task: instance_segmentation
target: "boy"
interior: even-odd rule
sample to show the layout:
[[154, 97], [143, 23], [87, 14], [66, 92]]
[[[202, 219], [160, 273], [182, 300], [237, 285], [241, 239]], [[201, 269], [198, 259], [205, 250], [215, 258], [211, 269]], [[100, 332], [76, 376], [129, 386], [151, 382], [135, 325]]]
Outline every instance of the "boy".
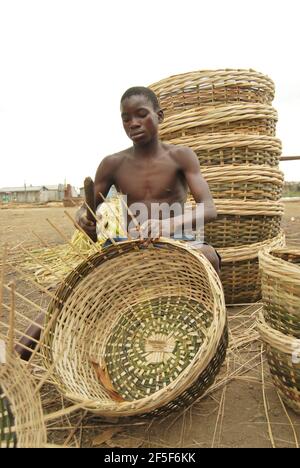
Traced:
[[[204, 224], [214, 220], [217, 215], [213, 200], [208, 185], [201, 175], [198, 159], [194, 152], [186, 147], [168, 145], [160, 141], [158, 135], [158, 127], [164, 117], [156, 96], [150, 89], [142, 87], [134, 87], [127, 90], [121, 98], [121, 114], [124, 130], [133, 143], [132, 147], [104, 158], [98, 167], [95, 178], [95, 191], [96, 207], [102, 203], [101, 193], [105, 197], [113, 184], [120, 193], [127, 195], [127, 204], [132, 212], [132, 207], [137, 205], [144, 208], [140, 213], [138, 219], [140, 227], [136, 234], [143, 239], [146, 245], [152, 240], [167, 234], [173, 237], [182, 238], [189, 241], [193, 247], [199, 249], [207, 258], [219, 274], [220, 270], [220, 258], [212, 246], [202, 242], [198, 242], [183, 232], [182, 237], [182, 228], [187, 224], [193, 227], [200, 221]], [[81, 208], [77, 215], [77, 221], [82, 229], [92, 238], [95, 234], [97, 224], [87, 219], [85, 209]], [[35, 343], [29, 338], [22, 337], [16, 349], [23, 359], [29, 360], [31, 352], [23, 348], [22, 344], [34, 350]], [[187, 196], [188, 188], [197, 203], [203, 203], [203, 211], [195, 209], [185, 214], [184, 206]], [[38, 340], [40, 335], [40, 328], [33, 325], [26, 331], [26, 335]], [[167, 210], [154, 211], [153, 207], [163, 204], [167, 207], [181, 207], [178, 214]], [[127, 230], [133, 234], [131, 217], [127, 214]], [[44, 318], [42, 314], [35, 321], [40, 324], [44, 323]]]
[[[158, 135], [158, 127], [164, 117], [156, 95], [149, 88], [139, 87], [134, 87], [127, 90], [121, 98], [121, 114], [124, 130], [133, 143], [132, 147], [104, 158], [98, 167], [95, 178], [95, 189], [96, 207], [103, 202], [100, 193], [106, 196], [111, 186], [115, 185], [118, 191], [127, 196], [127, 204], [132, 211], [132, 206], [142, 205], [146, 208], [139, 213], [139, 237], [147, 239], [146, 244], [151, 240], [159, 237], [167, 231], [172, 238], [178, 231], [182, 232], [184, 223], [194, 227], [202, 215], [203, 224], [213, 221], [217, 215], [213, 200], [207, 184], [201, 174], [198, 159], [194, 152], [187, 147], [168, 145], [160, 141]], [[190, 236], [184, 235], [183, 239], [191, 239], [193, 247], [198, 248], [208, 259], [219, 274], [220, 258], [213, 247], [201, 242], [197, 242]], [[77, 220], [79, 224], [91, 238], [95, 234], [96, 226], [94, 222], [87, 220], [85, 210], [81, 210]], [[186, 200], [188, 188], [197, 203], [203, 203], [204, 212], [194, 209], [189, 213], [184, 213], [184, 204]], [[154, 206], [162, 204], [166, 206], [180, 206], [182, 214], [172, 216], [169, 209], [161, 212], [153, 218]], [[127, 230], [130, 231], [131, 219], [128, 214], [127, 219]]]

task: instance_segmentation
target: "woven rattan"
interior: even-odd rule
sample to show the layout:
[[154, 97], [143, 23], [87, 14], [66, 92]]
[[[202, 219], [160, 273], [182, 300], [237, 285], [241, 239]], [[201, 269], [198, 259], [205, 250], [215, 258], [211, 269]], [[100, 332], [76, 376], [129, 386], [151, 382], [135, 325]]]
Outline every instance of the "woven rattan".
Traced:
[[224, 290], [226, 303], [228, 304], [249, 303], [258, 301], [261, 297], [261, 281], [259, 271], [258, 255], [260, 250], [264, 248], [269, 248], [271, 249], [284, 246], [285, 242], [284, 234], [281, 232], [276, 238], [247, 246], [219, 249], [218, 251], [222, 259], [221, 278]]
[[9, 356], [5, 364], [0, 364], [0, 448], [41, 448], [45, 446], [46, 442], [46, 433], [40, 397], [35, 391], [35, 386], [32, 377], [21, 360]]
[[281, 153], [281, 144], [280, 140], [274, 137], [261, 135], [258, 136], [254, 135], [232, 134], [223, 135], [223, 134], [202, 134], [177, 138], [173, 138], [165, 143], [186, 146], [192, 149], [197, 155], [201, 166], [245, 165], [267, 165], [273, 167], [278, 166]]
[[209, 187], [214, 199], [220, 199], [249, 200], [261, 200], [265, 201], [270, 200], [279, 200], [282, 195], [284, 181], [283, 174], [280, 169], [262, 166], [233, 166], [229, 165], [220, 167], [202, 167], [201, 171], [203, 176], [208, 183]]
[[279, 393], [286, 404], [300, 415], [300, 340], [284, 334], [268, 325], [264, 319], [262, 314], [260, 314], [257, 321], [257, 324], [261, 339], [265, 344], [268, 362], [273, 381]]
[[53, 380], [64, 396], [103, 416], [107, 417], [153, 414], [157, 415], [191, 403], [203, 393], [213, 381], [225, 357], [227, 342], [226, 312], [221, 284], [213, 268], [203, 255], [187, 246], [170, 240], [162, 240], [145, 248], [138, 241], [127, 241], [113, 245], [90, 257], [69, 275], [56, 293], [57, 299], [50, 304], [48, 319], [57, 314], [50, 334], [44, 337], [51, 350], [45, 354], [45, 363], [48, 368], [55, 362]]
[[156, 94], [164, 111], [168, 114], [172, 112], [198, 106], [208, 105], [222, 102], [226, 103], [241, 102], [254, 102], [270, 104], [274, 97], [274, 83], [270, 78], [253, 70], [201, 70], [173, 76], [169, 77], [149, 86]]
[[283, 204], [279, 202], [250, 201], [220, 200], [215, 200], [218, 216], [216, 220], [211, 223], [205, 225], [205, 241], [217, 248], [232, 247], [251, 244], [265, 241], [276, 237], [280, 231], [281, 222], [283, 211]]
[[[251, 244], [271, 239], [278, 235], [280, 231], [282, 217], [284, 210], [284, 206], [281, 202], [261, 201], [263, 200], [253, 201], [243, 201], [231, 199], [216, 199], [214, 200], [218, 215], [216, 220], [205, 225], [203, 234], [201, 230], [198, 234], [201, 238], [216, 248], [232, 247]], [[195, 206], [195, 202], [191, 195], [189, 195], [187, 209], [190, 209]]]
[[177, 113], [165, 118], [163, 123], [160, 126], [159, 134], [161, 139], [166, 141], [170, 141], [176, 138], [181, 138], [187, 136], [199, 136], [199, 134], [215, 133], [226, 134], [236, 133], [275, 136], [275, 130], [277, 119], [277, 113], [273, 107], [261, 104], [246, 103], [248, 104], [237, 104], [202, 107], [193, 108]]
[[259, 259], [262, 281], [262, 294], [264, 305], [264, 316], [266, 321], [274, 328], [284, 333], [300, 339], [300, 250], [280, 249], [260, 252]]

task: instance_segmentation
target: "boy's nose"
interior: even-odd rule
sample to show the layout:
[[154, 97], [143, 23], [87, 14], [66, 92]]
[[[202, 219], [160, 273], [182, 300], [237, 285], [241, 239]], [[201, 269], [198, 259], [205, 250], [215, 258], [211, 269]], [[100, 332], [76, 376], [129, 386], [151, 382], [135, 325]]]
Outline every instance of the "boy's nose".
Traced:
[[133, 118], [130, 124], [130, 129], [132, 129], [140, 127], [140, 122], [138, 120], [134, 119]]

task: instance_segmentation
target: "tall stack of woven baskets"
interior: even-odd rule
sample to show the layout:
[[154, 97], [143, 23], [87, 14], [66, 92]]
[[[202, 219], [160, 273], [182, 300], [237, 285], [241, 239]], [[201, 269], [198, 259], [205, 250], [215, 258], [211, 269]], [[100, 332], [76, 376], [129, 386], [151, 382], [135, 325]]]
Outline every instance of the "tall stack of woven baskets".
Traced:
[[274, 82], [268, 77], [252, 70], [214, 70], [210, 71], [199, 71], [173, 76], [149, 86], [157, 95], [166, 118], [160, 128], [160, 136], [163, 141], [171, 144], [188, 146], [195, 152], [199, 160], [202, 173], [209, 185], [218, 213], [218, 219], [205, 227], [205, 240], [218, 250], [222, 258], [222, 280], [227, 304], [255, 302], [261, 298], [261, 290], [258, 263], [258, 254], [261, 248], [267, 246], [274, 247], [283, 245], [284, 239], [280, 226], [284, 207], [280, 201], [283, 187], [283, 174], [278, 168], [281, 151], [281, 142], [275, 136], [277, 114], [271, 103], [274, 97]]

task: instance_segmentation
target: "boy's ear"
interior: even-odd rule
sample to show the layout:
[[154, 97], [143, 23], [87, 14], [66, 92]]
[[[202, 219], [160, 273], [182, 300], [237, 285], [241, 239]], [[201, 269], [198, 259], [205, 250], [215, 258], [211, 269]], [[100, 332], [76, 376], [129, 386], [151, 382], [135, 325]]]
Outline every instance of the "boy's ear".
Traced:
[[160, 125], [164, 120], [164, 113], [162, 109], [160, 109], [157, 113], [158, 117], [158, 121]]

